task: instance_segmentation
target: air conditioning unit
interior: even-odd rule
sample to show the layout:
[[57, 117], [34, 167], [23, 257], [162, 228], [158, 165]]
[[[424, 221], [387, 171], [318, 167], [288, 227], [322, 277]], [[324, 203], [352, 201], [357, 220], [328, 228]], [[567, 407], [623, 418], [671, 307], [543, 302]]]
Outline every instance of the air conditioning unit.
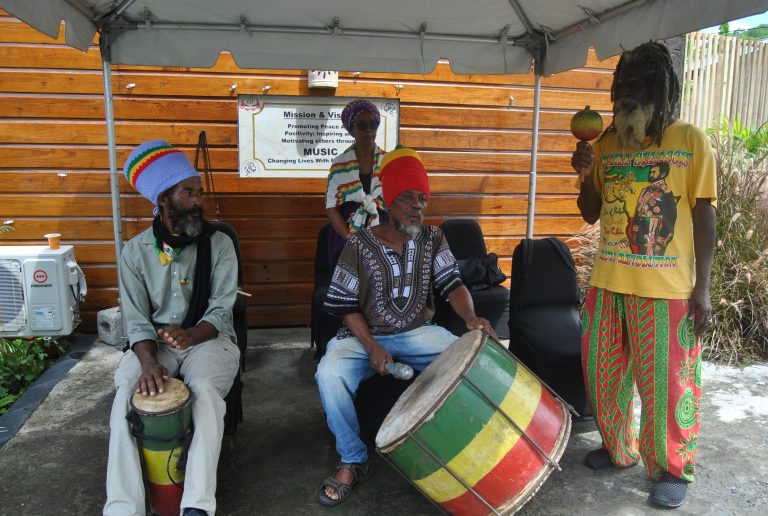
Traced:
[[63, 245], [58, 249], [51, 249], [46, 246], [0, 246], [0, 336], [62, 336], [71, 334], [80, 321], [80, 303], [84, 300], [87, 290], [85, 278], [75, 259], [74, 248], [70, 245]]

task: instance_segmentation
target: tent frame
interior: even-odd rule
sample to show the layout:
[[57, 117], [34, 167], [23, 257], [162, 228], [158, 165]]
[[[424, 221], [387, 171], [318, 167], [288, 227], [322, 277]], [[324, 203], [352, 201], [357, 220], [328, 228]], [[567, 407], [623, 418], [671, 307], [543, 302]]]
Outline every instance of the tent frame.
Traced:
[[[525, 47], [531, 54], [535, 78], [531, 154], [526, 231], [526, 238], [533, 238], [537, 167], [542, 65], [545, 59], [548, 41], [584, 29], [587, 25], [600, 22], [623, 13], [647, 2], [649, 0], [632, 0], [626, 4], [598, 16], [585, 9], [588, 19], [564, 29], [553, 35], [536, 30], [531, 23], [518, 0], [508, 0], [526, 28], [526, 36], [508, 40], [506, 30], [497, 38], [427, 33], [425, 23], [419, 33], [399, 31], [384, 31], [341, 29], [338, 18], [334, 18], [334, 26], [321, 29], [293, 27], [260, 26], [249, 24], [243, 16], [238, 24], [209, 24], [153, 23], [150, 10], [145, 7], [143, 29], [182, 30], [196, 30], [274, 32], [304, 34], [327, 34], [334, 35], [342, 32], [346, 34], [398, 38], [432, 39], [448, 41], [474, 41], [515, 45]], [[123, 12], [136, 0], [123, 0], [100, 19], [94, 20], [99, 28], [99, 43], [102, 60], [102, 70], [108, 142], [108, 152], [116, 260], [119, 264], [123, 242], [119, 184], [120, 180], [117, 168], [115, 126], [112, 96], [111, 57], [110, 43], [123, 32], [129, 30], [142, 30], [142, 24], [121, 19]], [[78, 0], [67, 0], [70, 4], [93, 20], [93, 13]]]

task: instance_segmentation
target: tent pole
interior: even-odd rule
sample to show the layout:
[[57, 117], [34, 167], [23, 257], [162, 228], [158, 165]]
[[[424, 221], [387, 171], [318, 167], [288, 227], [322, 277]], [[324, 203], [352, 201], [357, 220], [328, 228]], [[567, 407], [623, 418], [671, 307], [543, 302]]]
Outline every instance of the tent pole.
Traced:
[[100, 45], [102, 60], [102, 70], [104, 90], [105, 112], [108, 141], [108, 155], [110, 171], [110, 180], [112, 204], [112, 211], [114, 235], [118, 289], [118, 303], [121, 315], [119, 320], [121, 325], [120, 341], [113, 344], [120, 348], [124, 347], [127, 343], [127, 332], [126, 321], [122, 314], [122, 303], [124, 287], [120, 278], [119, 269], [121, 261], [122, 243], [122, 227], [119, 184], [120, 179], [117, 170], [115, 126], [112, 97], [111, 58], [110, 43], [110, 34], [108, 30], [102, 30], [100, 36]]
[[105, 110], [108, 141], [108, 153], [110, 172], [110, 180], [112, 204], [112, 211], [114, 234], [116, 262], [119, 266], [122, 248], [122, 228], [120, 202], [119, 179], [117, 171], [115, 134], [115, 124], [113, 110], [110, 53], [107, 41], [109, 37], [108, 33], [102, 32], [100, 45], [101, 47]]
[[529, 179], [528, 204], [526, 235], [526, 239], [532, 239], [535, 214], [535, 201], [536, 189], [537, 167], [539, 121], [541, 82], [541, 74], [536, 70], [535, 77], [532, 137], [531, 154], [531, 169]]

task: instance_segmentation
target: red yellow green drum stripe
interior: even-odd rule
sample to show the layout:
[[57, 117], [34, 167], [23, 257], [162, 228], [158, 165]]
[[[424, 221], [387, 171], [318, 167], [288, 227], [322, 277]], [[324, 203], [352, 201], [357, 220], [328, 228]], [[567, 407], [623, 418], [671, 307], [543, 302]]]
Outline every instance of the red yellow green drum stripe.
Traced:
[[[419, 441], [430, 443], [430, 450], [447, 463], [463, 453], [481, 433], [489, 434], [488, 423], [493, 421], [498, 428], [503, 416], [465, 381], [460, 381], [453, 392], [448, 395], [434, 415], [416, 428], [415, 435]], [[495, 404], [516, 410], [517, 423], [523, 427], [528, 424], [540, 396], [540, 385], [530, 374], [511, 360], [507, 352], [497, 344], [486, 343], [481, 349], [475, 361], [466, 373], [466, 378], [475, 385]], [[421, 448], [412, 440], [407, 439], [390, 451], [393, 446], [387, 446], [385, 450], [409, 478], [416, 480], [424, 479], [441, 470], [441, 466], [433, 460], [424, 460]]]
[[[544, 459], [506, 419], [471, 387], [464, 380], [444, 401], [438, 411], [414, 432], [415, 438], [424, 443], [469, 485], [484, 491], [483, 497], [501, 504], [510, 494], [510, 481], [520, 482], [522, 486], [538, 474]], [[554, 439], [545, 437], [544, 429], [561, 425], [565, 415], [552, 397], [530, 373], [510, 359], [506, 351], [496, 344], [486, 344], [475, 362], [466, 374], [467, 378], [507, 414], [530, 436], [539, 436], [537, 443], [548, 452], [554, 447]], [[480, 505], [479, 512], [487, 513], [488, 509], [445, 469], [427, 455], [412, 439], [408, 438], [387, 454], [407, 476], [434, 501], [453, 511], [459, 507]], [[514, 471], [509, 475], [510, 464]]]
[[156, 439], [142, 439], [140, 443], [140, 451], [143, 455], [145, 481], [149, 492], [152, 508], [155, 513], [161, 516], [178, 514], [181, 500], [183, 494], [184, 472], [176, 472], [176, 466], [182, 451], [182, 445], [179, 441], [179, 432], [184, 428], [189, 428], [191, 424], [191, 406], [188, 400], [186, 405], [180, 407], [170, 414], [140, 414], [144, 434], [152, 436]]
[[[547, 461], [524, 437], [517, 441], [503, 458], [481, 479], [472, 486], [473, 490], [494, 508], [498, 509], [518, 502], [520, 497], [530, 496], [534, 492], [527, 492], [526, 488], [536, 485], [534, 481], [538, 476], [550, 471], [540, 466]], [[550, 429], [562, 425], [562, 419], [557, 421], [556, 415], [565, 413], [550, 395], [542, 397], [530, 424], [525, 430], [526, 434], [546, 451], [551, 452], [557, 443], [557, 435]], [[462, 493], [452, 499], [438, 502], [448, 513], [468, 515], [473, 514], [488, 514], [489, 510], [476, 496], [465, 488]], [[508, 500], [510, 493], [518, 493], [517, 497]]]
[[181, 446], [171, 450], [152, 450], [145, 448], [141, 450], [144, 457], [144, 475], [154, 513], [164, 516], [169, 515], [178, 515], [184, 488], [184, 472], [177, 472], [176, 468], [181, 452]]

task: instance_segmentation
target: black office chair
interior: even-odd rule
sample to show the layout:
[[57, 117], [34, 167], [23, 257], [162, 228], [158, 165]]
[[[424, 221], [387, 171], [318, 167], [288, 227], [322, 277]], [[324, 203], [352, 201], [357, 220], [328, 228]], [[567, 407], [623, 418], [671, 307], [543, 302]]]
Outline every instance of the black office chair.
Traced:
[[319, 231], [317, 240], [314, 267], [314, 285], [311, 302], [311, 346], [316, 347], [316, 357], [320, 359], [325, 352], [325, 347], [328, 341], [335, 336], [342, 324], [342, 319], [328, 314], [324, 311], [324, 301], [328, 291], [333, 271], [328, 254], [328, 249], [330, 234], [333, 230], [330, 223], [326, 223]]
[[[225, 398], [226, 408], [225, 421], [225, 435], [230, 437], [230, 449], [234, 449], [234, 438], [239, 422], [243, 422], [242, 395], [243, 385], [240, 374], [240, 370], [245, 371], [245, 364], [247, 348], [247, 304], [245, 296], [238, 294], [233, 309], [233, 323], [240, 351], [240, 368], [229, 392]], [[243, 287], [243, 271], [239, 239], [235, 229], [228, 223], [221, 221], [210, 221], [217, 230], [229, 236], [233, 243], [237, 257], [238, 267], [238, 288]]]
[[[478, 223], [469, 219], [452, 219], [443, 222], [440, 226], [444, 234], [452, 253], [457, 260], [463, 260], [485, 256], [487, 252], [482, 231]], [[508, 319], [509, 311], [509, 291], [506, 287], [499, 285], [491, 285], [485, 288], [475, 290], [470, 289], [476, 315], [489, 319], [499, 338], [504, 339], [509, 337]], [[435, 312], [434, 322], [459, 336], [468, 331], [465, 322], [453, 310], [448, 302], [436, 296], [435, 301]]]
[[581, 335], [582, 327], [579, 314], [580, 294], [577, 284], [574, 261], [567, 246], [557, 238], [552, 237], [539, 240], [525, 239], [514, 249], [511, 279], [509, 324], [510, 330], [510, 350], [526, 365], [573, 407], [584, 418], [590, 417], [591, 411], [584, 384], [581, 362]]

